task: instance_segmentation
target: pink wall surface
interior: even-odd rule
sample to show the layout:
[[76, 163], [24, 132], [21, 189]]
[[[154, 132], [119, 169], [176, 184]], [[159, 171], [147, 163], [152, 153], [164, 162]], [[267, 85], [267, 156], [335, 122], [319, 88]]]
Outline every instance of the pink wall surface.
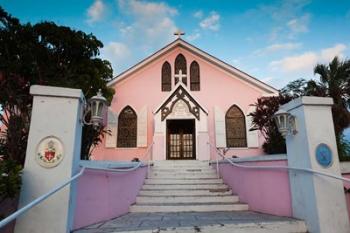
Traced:
[[[177, 55], [181, 53], [185, 56], [187, 63], [187, 73], [188, 75], [191, 62], [195, 60], [199, 63], [200, 69], [200, 91], [189, 91], [198, 101], [202, 105], [209, 111], [208, 120], [208, 128], [210, 141], [215, 144], [214, 111], [214, 106], [218, 106], [224, 113], [234, 104], [240, 107], [245, 114], [248, 113], [249, 105], [255, 103], [257, 99], [266, 93], [266, 92], [238, 78], [219, 68], [201, 57], [195, 55], [184, 48], [180, 47], [176, 47], [149, 64], [135, 73], [131, 74], [128, 78], [116, 83], [114, 86], [116, 93], [111, 104], [111, 108], [118, 114], [123, 108], [129, 105], [137, 112], [147, 105], [148, 109], [148, 134], [147, 143], [151, 144], [153, 133], [153, 113], [171, 92], [161, 92], [161, 67], [166, 60], [171, 64], [172, 75], [174, 75], [174, 62]], [[138, 157], [145, 160], [143, 156], [147, 148], [133, 148], [129, 149], [111, 148], [105, 148], [104, 143], [94, 151], [94, 159], [101, 160], [120, 160], [129, 161], [133, 158]], [[261, 147], [258, 149], [240, 149], [229, 151], [238, 156], [246, 156], [259, 155], [263, 154]], [[264, 140], [260, 135], [260, 146]], [[214, 153], [211, 153], [211, 157], [214, 158]]]
[[[220, 174], [224, 181], [232, 190], [236, 194], [240, 197], [240, 201], [249, 205], [250, 210], [275, 215], [292, 217], [292, 212], [291, 195], [290, 191], [289, 176], [287, 171], [278, 171], [251, 169], [238, 168], [226, 163], [220, 164], [219, 171], [220, 169]], [[278, 160], [280, 161], [248, 162], [243, 162], [244, 165], [250, 165], [269, 166], [274, 165], [283, 166], [287, 166], [287, 160]]]
[[[350, 194], [349, 192], [344, 195], [346, 195], [346, 199], [348, 211], [349, 220], [350, 222]], [[347, 187], [345, 188], [350, 189], [350, 184], [348, 182], [344, 182], [344, 187]], [[350, 179], [350, 173], [346, 173], [348, 174], [343, 174], [343, 177], [348, 178]]]
[[118, 217], [124, 214], [128, 213], [130, 205], [134, 203], [137, 195], [143, 184], [148, 169], [144, 167], [130, 172], [117, 172], [119, 173], [93, 170], [86, 170], [81, 178], [79, 178], [77, 186], [77, 202], [75, 211], [73, 228], [76, 229], [96, 223]]

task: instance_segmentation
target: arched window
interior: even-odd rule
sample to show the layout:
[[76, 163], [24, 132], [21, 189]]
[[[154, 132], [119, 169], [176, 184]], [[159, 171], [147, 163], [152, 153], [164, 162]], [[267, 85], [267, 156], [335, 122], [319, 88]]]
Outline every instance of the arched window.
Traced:
[[200, 73], [199, 64], [195, 61], [193, 61], [190, 66], [190, 90], [193, 91], [199, 91], [200, 89]]
[[240, 108], [233, 104], [227, 112], [225, 117], [226, 131], [226, 146], [229, 147], [247, 147], [246, 128], [245, 117], [243, 113]]
[[161, 79], [162, 91], [171, 91], [171, 67], [169, 63], [167, 62], [165, 62], [162, 67]]
[[117, 147], [136, 147], [137, 145], [137, 117], [136, 113], [130, 106], [126, 106], [121, 112], [118, 118], [118, 126], [117, 143]]
[[186, 86], [187, 84], [187, 75], [186, 77], [187, 72], [187, 68], [186, 61], [185, 57], [181, 54], [180, 54], [176, 57], [175, 62], [175, 86], [179, 81], [179, 78], [177, 77], [176, 76], [177, 75], [180, 73], [180, 69], [182, 74], [182, 80], [181, 80]]

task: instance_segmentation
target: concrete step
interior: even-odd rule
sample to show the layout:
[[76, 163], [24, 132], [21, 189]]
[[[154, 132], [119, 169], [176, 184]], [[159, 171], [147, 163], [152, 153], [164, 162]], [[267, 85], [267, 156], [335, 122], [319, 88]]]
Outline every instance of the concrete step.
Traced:
[[208, 203], [212, 204], [217, 203], [235, 203], [239, 202], [239, 197], [237, 196], [199, 196], [177, 197], [172, 196], [162, 197], [143, 197], [138, 196], [136, 199], [136, 204], [154, 204], [156, 203], [160, 205], [162, 204], [177, 203], [177, 204], [190, 203], [194, 204], [197, 203]]
[[230, 204], [198, 205], [136, 205], [132, 205], [130, 208], [130, 212], [134, 213], [139, 212], [145, 212], [149, 213], [160, 212], [202, 212], [223, 211], [244, 211], [248, 210], [248, 205], [246, 204], [236, 203], [238, 204]]
[[214, 169], [209, 167], [207, 168], [200, 168], [196, 167], [192, 168], [176, 168], [170, 167], [166, 168], [162, 167], [163, 168], [152, 168], [152, 172], [156, 172], [156, 173], [160, 172], [171, 173], [192, 173], [190, 172], [197, 173], [211, 173], [216, 171]]
[[169, 196], [223, 196], [232, 195], [232, 191], [231, 190], [223, 189], [212, 190], [214, 191], [204, 190], [158, 190], [154, 191], [148, 190], [142, 190], [139, 192], [139, 196], [152, 196], [156, 197]]
[[171, 165], [167, 166], [153, 166], [153, 169], [160, 169], [158, 168], [165, 169], [210, 169], [208, 168], [213, 169], [208, 165]]
[[187, 175], [191, 174], [198, 175], [204, 175], [217, 174], [215, 170], [213, 169], [208, 169], [207, 171], [197, 170], [199, 171], [191, 170], [189, 171], [185, 170], [181, 171], [177, 170], [172, 170], [160, 171], [156, 169], [154, 169], [150, 171], [150, 174], [165, 175]]
[[162, 185], [171, 184], [223, 184], [223, 181], [224, 180], [215, 178], [216, 179], [164, 179], [158, 178], [160, 179], [147, 179], [145, 180], [145, 184], [158, 184]]
[[155, 178], [174, 179], [202, 179], [217, 178], [217, 174], [215, 172], [209, 173], [157, 173], [151, 172], [148, 177], [151, 178]]
[[154, 166], [162, 166], [179, 165], [177, 166], [184, 165], [209, 165], [209, 161], [202, 161], [194, 160], [172, 161], [166, 160], [168, 161], [155, 161], [153, 162]]
[[129, 213], [120, 217], [88, 226], [73, 232], [76, 233], [101, 233], [105, 232], [132, 233], [149, 233], [153, 232], [162, 233], [193, 233], [197, 232], [206, 233], [278, 233], [304, 233], [308, 232], [305, 222], [290, 218], [274, 216], [247, 211], [242, 211], [226, 212], [203, 212], [159, 213]]
[[150, 184], [144, 184], [142, 188], [144, 190], [209, 190], [224, 189], [228, 189], [228, 186], [225, 184], [183, 184], [185, 185], [175, 184], [171, 185], [171, 184], [158, 185]]

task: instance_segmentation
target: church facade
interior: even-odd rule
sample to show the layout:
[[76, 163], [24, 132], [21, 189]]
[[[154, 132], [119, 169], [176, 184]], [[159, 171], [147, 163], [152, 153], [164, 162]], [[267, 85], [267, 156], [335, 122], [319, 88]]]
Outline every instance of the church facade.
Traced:
[[135, 158], [142, 160], [149, 160], [147, 151], [151, 148], [152, 160], [170, 160], [185, 159], [208, 160], [215, 159], [215, 153], [208, 144], [208, 142], [217, 147], [225, 149], [227, 156], [235, 155], [239, 157], [263, 154], [262, 147], [264, 139], [259, 131], [249, 131], [251, 120], [248, 114], [255, 109], [251, 106], [259, 97], [274, 95], [279, 92], [272, 87], [214, 57], [179, 38], [119, 75], [107, 85], [115, 89], [115, 94], [108, 111], [107, 122], [107, 128], [110, 133], [106, 134], [101, 145], [94, 150], [92, 159], [103, 160], [114, 160], [129, 161]]

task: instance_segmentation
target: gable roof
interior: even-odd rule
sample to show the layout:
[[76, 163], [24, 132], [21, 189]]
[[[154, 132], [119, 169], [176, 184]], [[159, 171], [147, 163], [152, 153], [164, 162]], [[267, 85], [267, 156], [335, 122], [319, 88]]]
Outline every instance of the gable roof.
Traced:
[[187, 42], [180, 38], [178, 38], [172, 42], [156, 52], [125, 71], [118, 75], [106, 85], [111, 86], [123, 80], [140, 69], [144, 67], [166, 53], [177, 47], [183, 48], [191, 52], [209, 62], [237, 77], [244, 81], [249, 83], [263, 90], [268, 93], [276, 93], [279, 91], [271, 86], [242, 71], [232, 66], [196, 47]]
[[179, 82], [170, 93], [162, 102], [156, 109], [154, 112], [154, 114], [158, 113], [164, 105], [165, 106], [170, 100], [171, 102], [172, 97], [180, 90], [184, 91], [190, 98], [194, 104], [196, 104], [204, 113], [208, 115], [208, 110], [197, 101], [195, 97], [191, 95], [191, 94], [187, 88], [187, 87], [182, 84], [182, 82]]

